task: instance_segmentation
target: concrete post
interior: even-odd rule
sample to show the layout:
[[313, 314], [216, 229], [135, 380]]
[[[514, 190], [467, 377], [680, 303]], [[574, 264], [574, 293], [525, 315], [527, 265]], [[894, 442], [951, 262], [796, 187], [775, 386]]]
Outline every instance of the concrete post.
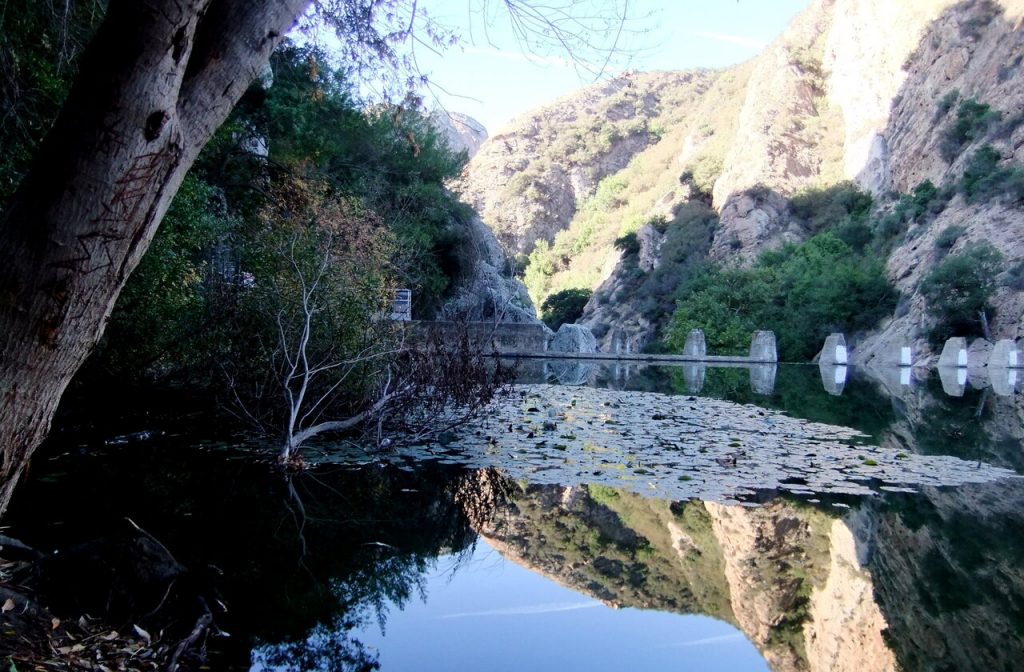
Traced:
[[988, 364], [989, 368], [1019, 368], [1022, 364], [1020, 356], [1014, 341], [1007, 339], [1002, 339], [996, 343], [991, 353]]
[[953, 337], [946, 341], [941, 354], [937, 365], [941, 368], [966, 368], [968, 364], [966, 339], [962, 337]]
[[[771, 331], [755, 331], [752, 336], [749, 359], [753, 362], [773, 363], [778, 361], [777, 354], [775, 333]], [[774, 373], [772, 377], [774, 379]]]
[[820, 355], [819, 362], [822, 365], [846, 365], [848, 362], [848, 356], [845, 338], [842, 333], [832, 333], [826, 339]]
[[706, 343], [703, 331], [699, 329], [694, 329], [689, 332], [683, 350], [683, 355], [689, 357], [696, 359], [704, 359], [706, 356]]
[[899, 367], [908, 367], [912, 366], [913, 362], [912, 350], [910, 346], [900, 346], [897, 355], [897, 362]]

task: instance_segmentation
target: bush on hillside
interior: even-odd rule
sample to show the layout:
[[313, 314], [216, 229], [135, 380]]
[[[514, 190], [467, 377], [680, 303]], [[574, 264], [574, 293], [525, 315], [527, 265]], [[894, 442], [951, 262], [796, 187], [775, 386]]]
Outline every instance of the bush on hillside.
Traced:
[[983, 335], [983, 312], [987, 317], [991, 312], [990, 299], [996, 287], [996, 277], [1000, 270], [1002, 256], [990, 243], [982, 242], [969, 246], [959, 254], [947, 258], [928, 273], [920, 285], [920, 290], [927, 303], [927, 312], [937, 323], [930, 335], [930, 340], [937, 345], [950, 336]]
[[944, 129], [940, 145], [940, 153], [944, 160], [951, 162], [957, 158], [963, 147], [985, 136], [991, 127], [1001, 119], [1001, 112], [992, 109], [988, 104], [980, 103], [971, 97], [960, 103], [956, 116]]
[[749, 346], [750, 332], [759, 329], [775, 330], [781, 358], [790, 361], [808, 360], [817, 352], [824, 338], [833, 331], [854, 331], [869, 328], [895, 308], [897, 294], [888, 282], [881, 262], [857, 254], [832, 232], [816, 235], [801, 245], [792, 245], [762, 255], [751, 269], [725, 269], [709, 267], [684, 286], [666, 336], [667, 343], [674, 349], [681, 349], [690, 330], [696, 328], [704, 329], [710, 353], [743, 354]]
[[969, 203], [973, 203], [1004, 199], [1012, 203], [1024, 203], [1024, 170], [1018, 167], [1000, 166], [1002, 156], [992, 145], [984, 145], [969, 158], [959, 185], [959, 189]]
[[580, 288], [571, 288], [554, 293], [547, 297], [541, 306], [542, 314], [542, 319], [549, 328], [556, 331], [563, 323], [573, 323], [581, 317], [585, 306], [592, 296], [592, 290]]
[[936, 238], [935, 243], [935, 247], [942, 251], [947, 251], [952, 248], [960, 237], [967, 229], [961, 225], [952, 225], [945, 228]]

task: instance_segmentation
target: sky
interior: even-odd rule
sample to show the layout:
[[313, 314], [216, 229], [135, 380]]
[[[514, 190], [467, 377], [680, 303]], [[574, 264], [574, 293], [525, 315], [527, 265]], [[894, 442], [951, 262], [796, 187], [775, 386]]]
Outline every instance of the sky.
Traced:
[[[703, 615], [683, 615], [627, 608], [614, 609], [506, 560], [481, 538], [469, 561], [451, 556], [439, 558], [434, 568], [424, 578], [424, 600], [414, 596], [402, 608], [390, 603], [384, 631], [372, 618], [365, 628], [352, 632], [354, 637], [380, 656], [381, 669], [450, 672], [454, 670], [486, 670], [490, 672], [520, 672], [524, 670], [578, 670], [618, 672], [625, 670], [672, 670], [676, 672], [768, 672], [768, 665], [752, 644], [732, 625]], [[263, 672], [274, 669], [263, 664], [263, 654], [257, 650], [252, 672]]]
[[[557, 52], [524, 53], [512, 32], [506, 14], [495, 11], [488, 21], [470, 8], [479, 7], [479, 0], [438, 0], [430, 7], [433, 18], [454, 28], [462, 37], [460, 44], [440, 54], [418, 47], [416, 55], [421, 69], [433, 83], [427, 99], [434, 98], [446, 109], [467, 114], [482, 123], [492, 136], [513, 117], [594, 82], [593, 75], [579, 72]], [[779, 34], [796, 14], [807, 6], [809, 0], [631, 0], [632, 31], [621, 39], [624, 47], [616, 63], [609, 64], [609, 77], [625, 69], [641, 71], [723, 67], [750, 59]]]

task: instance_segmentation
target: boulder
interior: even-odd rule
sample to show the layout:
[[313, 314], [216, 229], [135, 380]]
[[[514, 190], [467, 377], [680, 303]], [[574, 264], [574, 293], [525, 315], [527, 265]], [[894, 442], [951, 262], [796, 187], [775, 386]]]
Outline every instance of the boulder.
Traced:
[[551, 340], [548, 346], [548, 351], [572, 353], [592, 353], [597, 352], [596, 339], [590, 329], [584, 326], [576, 324], [563, 324]]

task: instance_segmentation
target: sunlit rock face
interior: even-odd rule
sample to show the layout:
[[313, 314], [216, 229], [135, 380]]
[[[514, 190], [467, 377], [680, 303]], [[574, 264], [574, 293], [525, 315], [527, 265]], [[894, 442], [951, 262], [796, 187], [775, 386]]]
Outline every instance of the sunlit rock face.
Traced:
[[[597, 331], [602, 348], [611, 349], [616, 339], [643, 347], [664, 327], [651, 320], [628, 290], [634, 272], [611, 242], [621, 233], [656, 215], [671, 220], [681, 205], [698, 197], [682, 177], [702, 167], [710, 175], [712, 203], [720, 218], [708, 256], [721, 263], [749, 263], [766, 250], [813, 235], [787, 209], [785, 199], [803, 191], [849, 180], [875, 195], [877, 204], [892, 208], [891, 192], [909, 193], [926, 179], [938, 186], [958, 184], [971, 157], [985, 144], [993, 146], [1006, 166], [1024, 163], [1024, 37], [1022, 0], [814, 0], [771, 45], [751, 61], [722, 71], [657, 76], [639, 74], [578, 92], [516, 121], [487, 143], [468, 169], [459, 189], [506, 246], [518, 253], [530, 252], [536, 240], [551, 241], [560, 232], [574, 251], [555, 272], [550, 289], [584, 285], [597, 290], [583, 321]], [[905, 298], [898, 313], [853, 345], [854, 363], [862, 364], [888, 357], [893, 347], [913, 345], [919, 364], [930, 364], [935, 354], [925, 339], [931, 321], [919, 289], [922, 280], [944, 257], [934, 244], [942, 231], [953, 224], [966, 229], [948, 254], [957, 254], [976, 242], [988, 241], [1003, 254], [1003, 270], [1024, 262], [1024, 216], [1020, 207], [993, 196], [971, 204], [957, 194], [933, 221], [908, 227], [888, 259], [887, 274]], [[1003, 113], [1000, 122], [964, 145], [954, 157], [944, 157], [941, 147], [961, 104], [971, 98]], [[993, 298], [992, 330], [995, 338], [1024, 338], [1024, 290], [1001, 280]], [[630, 203], [604, 202], [607, 232], [594, 232], [581, 225], [579, 215], [594, 198], [600, 179], [622, 180]], [[619, 124], [642, 124], [645, 134], [609, 133], [606, 143], [599, 132], [580, 133], [580, 123], [598, 112]], [[644, 274], [660, 268], [664, 260], [646, 255]], [[664, 143], [672, 143], [671, 161]], [[676, 114], [663, 114], [670, 103]]]
[[529, 253], [540, 240], [551, 242], [557, 232], [566, 228], [581, 205], [595, 193], [600, 180], [623, 169], [633, 157], [658, 141], [660, 131], [655, 121], [671, 110], [693, 104], [715, 76], [704, 72], [680, 72], [672, 73], [626, 73], [615, 79], [588, 87], [511, 121], [483, 144], [456, 187], [464, 201], [475, 207], [503, 244], [513, 253]]
[[464, 151], [470, 159], [475, 155], [488, 136], [486, 128], [479, 122], [465, 114], [440, 109], [436, 109], [430, 115], [430, 121], [444, 136], [450, 148], [456, 152]]
[[491, 232], [476, 216], [468, 222], [466, 229], [466, 260], [467, 268], [457, 280], [448, 298], [438, 312], [437, 319], [457, 321], [479, 321], [525, 323], [539, 323], [535, 308], [523, 284], [511, 274], [508, 257]]
[[808, 608], [809, 618], [804, 627], [808, 666], [812, 670], [843, 672], [887, 672], [899, 669], [895, 657], [884, 638], [887, 623], [874, 597], [874, 584], [868, 568], [868, 562], [874, 539], [875, 517], [862, 509], [828, 525], [829, 557], [827, 579], [811, 592]]
[[476, 529], [507, 558], [564, 585], [614, 606], [710, 615], [734, 624], [760, 650], [775, 672], [828, 672], [834, 670], [890, 671], [900, 669], [883, 636], [887, 624], [873, 596], [873, 582], [864, 557], [876, 522], [868, 511], [852, 512], [841, 518], [779, 500], [759, 508], [696, 502], [672, 504], [597, 486], [529, 486], [523, 491], [509, 481], [503, 488], [509, 499], [486, 519], [478, 519]]

